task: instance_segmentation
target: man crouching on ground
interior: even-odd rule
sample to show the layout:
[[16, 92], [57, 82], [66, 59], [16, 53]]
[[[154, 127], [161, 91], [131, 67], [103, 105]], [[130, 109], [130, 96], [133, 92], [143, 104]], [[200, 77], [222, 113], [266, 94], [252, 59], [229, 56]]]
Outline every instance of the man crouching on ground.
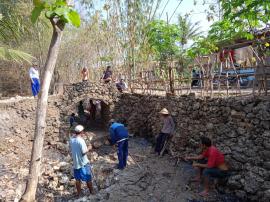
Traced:
[[70, 150], [71, 148], [74, 170], [74, 175], [76, 182], [76, 187], [78, 196], [82, 195], [81, 194], [81, 181], [85, 181], [90, 192], [92, 194], [94, 193], [92, 184], [91, 180], [92, 180], [90, 163], [87, 157], [87, 153], [88, 153], [90, 149], [88, 149], [84, 140], [82, 137], [84, 128], [82, 125], [77, 125], [74, 130], [75, 132], [74, 136], [71, 138], [70, 143]]
[[125, 168], [127, 164], [128, 152], [128, 131], [124, 125], [120, 123], [117, 123], [115, 120], [111, 119], [109, 125], [110, 123], [109, 136], [110, 134], [109, 140], [112, 145], [115, 145], [117, 142], [118, 152], [117, 151], [119, 163], [117, 167], [117, 168], [121, 170]]
[[226, 165], [225, 161], [224, 156], [216, 147], [212, 146], [211, 140], [209, 138], [205, 137], [201, 137], [201, 145], [203, 153], [201, 155], [193, 157], [186, 157], [185, 160], [198, 160], [198, 162], [193, 162], [193, 167], [197, 168], [198, 172], [198, 176], [194, 180], [199, 182], [201, 178], [201, 174], [203, 174], [204, 186], [204, 191], [199, 194], [202, 196], [207, 196], [209, 192], [209, 179], [212, 178], [224, 178], [228, 176], [229, 175], [227, 163]]

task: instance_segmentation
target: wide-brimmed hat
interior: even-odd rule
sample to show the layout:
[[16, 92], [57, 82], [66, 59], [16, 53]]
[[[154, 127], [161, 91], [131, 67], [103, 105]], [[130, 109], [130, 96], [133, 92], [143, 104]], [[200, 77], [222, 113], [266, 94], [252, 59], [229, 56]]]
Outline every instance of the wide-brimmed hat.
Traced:
[[74, 130], [76, 133], [79, 133], [83, 131], [84, 129], [85, 128], [81, 125], [77, 125]]
[[165, 108], [164, 108], [158, 113], [165, 115], [169, 115], [169, 111]]

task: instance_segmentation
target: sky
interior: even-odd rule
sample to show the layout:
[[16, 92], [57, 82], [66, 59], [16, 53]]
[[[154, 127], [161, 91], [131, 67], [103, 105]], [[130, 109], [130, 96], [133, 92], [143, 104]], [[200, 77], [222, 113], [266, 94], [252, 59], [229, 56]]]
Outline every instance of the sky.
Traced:
[[[210, 26], [213, 22], [214, 21], [208, 22], [207, 20], [205, 10], [210, 8], [209, 7], [209, 3], [214, 2], [218, 0], [196, 0], [196, 5], [194, 5], [194, 0], [183, 0], [179, 7], [178, 7], [176, 11], [175, 10], [181, 0], [162, 0], [158, 10], [157, 12], [157, 16], [161, 16], [159, 15], [161, 14], [163, 9], [165, 8], [165, 9], [160, 19], [167, 20], [166, 14], [167, 12], [170, 19], [171, 17], [170, 23], [177, 23], [177, 18], [179, 14], [184, 15], [188, 13], [191, 13], [190, 17], [192, 22], [200, 22], [201, 30], [203, 34], [207, 34], [207, 32]], [[93, 0], [94, 5], [95, 9], [101, 9], [102, 11], [103, 6], [106, 1], [104, 0]], [[203, 3], [205, 1], [207, 2], [204, 6]], [[174, 15], [172, 17], [172, 15], [174, 11], [175, 11]], [[168, 5], [165, 7], [166, 3]]]
[[[191, 13], [190, 18], [193, 23], [200, 21], [201, 31], [205, 34], [206, 34], [210, 26], [213, 22], [214, 21], [208, 22], [206, 15], [204, 11], [209, 9], [209, 4], [207, 4], [203, 5], [203, 0], [197, 0], [197, 3], [195, 7], [194, 2], [193, 0], [183, 0], [182, 2], [176, 11], [171, 20], [170, 23], [176, 23], [177, 21], [177, 17], [179, 14], [184, 15], [187, 13]], [[169, 18], [170, 18], [180, 1], [181, 0], [169, 0], [169, 2], [166, 7], [161, 18], [161, 19], [166, 20], [167, 20], [166, 13], [167, 11]], [[162, 0], [159, 11], [160, 14], [167, 2], [167, 0]], [[207, 2], [209, 3], [214, 1], [208, 0]]]

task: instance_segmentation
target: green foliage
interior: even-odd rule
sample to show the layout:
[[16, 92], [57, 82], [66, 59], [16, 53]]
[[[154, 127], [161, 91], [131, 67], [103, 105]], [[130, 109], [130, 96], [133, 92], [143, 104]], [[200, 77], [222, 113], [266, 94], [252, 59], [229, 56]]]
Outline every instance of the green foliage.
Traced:
[[149, 23], [148, 28], [147, 35], [150, 46], [154, 53], [157, 55], [158, 59], [165, 59], [176, 54], [179, 50], [179, 46], [178, 47], [177, 42], [179, 45], [180, 36], [180, 31], [178, 26], [174, 24], [168, 24], [165, 22], [161, 20], [156, 20]]
[[25, 62], [31, 63], [31, 61], [35, 58], [28, 54], [22, 51], [11, 49], [10, 49], [6, 47], [1, 47], [0, 45], [0, 60], [3, 60], [16, 62], [20, 63]]
[[26, 62], [30, 63], [33, 59], [34, 57], [27, 53], [23, 51], [17, 50], [22, 48], [18, 48], [19, 43], [23, 40], [23, 35], [27, 33], [28, 34], [29, 34], [29, 30], [27, 25], [26, 20], [23, 19], [23, 17], [19, 16], [15, 7], [12, 3], [8, 4], [8, 2], [4, 2], [5, 4], [1, 6], [0, 7], [0, 11], [6, 11], [1, 14], [0, 23], [0, 60], [3, 60], [17, 62], [19, 63]]
[[32, 14], [31, 19], [33, 23], [35, 23], [42, 12], [45, 11], [45, 16], [49, 19], [59, 18], [63, 23], [69, 23], [76, 27], [80, 27], [80, 17], [78, 13], [71, 7], [68, 5], [67, 0], [35, 0], [34, 3], [34, 9], [32, 10]]
[[247, 29], [247, 26], [244, 22], [240, 21], [236, 21], [233, 23], [231, 23], [231, 21], [227, 19], [224, 19], [224, 20], [216, 22], [213, 24], [212, 24], [208, 33], [208, 35], [209, 39], [218, 45], [221, 45], [225, 43], [229, 43], [235, 41], [233, 40], [241, 38], [252, 39], [253, 37], [253, 35], [249, 33]]
[[114, 58], [110, 55], [106, 55], [108, 56], [104, 56], [100, 57], [100, 61], [105, 62], [111, 62], [113, 59]]
[[199, 36], [201, 34], [200, 31], [199, 22], [193, 23], [191, 21], [188, 15], [183, 16], [179, 15], [178, 18], [178, 24], [180, 31], [180, 42], [183, 48], [186, 44], [187, 44], [189, 40], [192, 40]]
[[192, 47], [188, 49], [187, 54], [188, 56], [192, 58], [197, 58], [195, 57], [201, 56], [208, 55], [218, 50], [218, 48], [212, 40], [206, 37], [202, 37], [198, 38], [192, 46]]
[[221, 4], [224, 11], [224, 18], [227, 19], [231, 20], [232, 23], [239, 22], [237, 21], [247, 22], [249, 26], [249, 28], [254, 28], [261, 27], [270, 22], [270, 1], [268, 0], [221, 0]]

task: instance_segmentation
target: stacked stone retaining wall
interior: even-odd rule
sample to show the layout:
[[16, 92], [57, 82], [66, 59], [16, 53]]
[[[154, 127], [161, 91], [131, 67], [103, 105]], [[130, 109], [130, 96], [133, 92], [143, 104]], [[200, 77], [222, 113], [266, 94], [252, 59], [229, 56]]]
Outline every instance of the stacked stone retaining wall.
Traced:
[[183, 155], [190, 153], [198, 152], [199, 137], [204, 135], [212, 138], [214, 144], [226, 155], [226, 159], [231, 166], [232, 174], [227, 183], [227, 188], [245, 201], [270, 201], [270, 100], [261, 98], [251, 98], [241, 99], [237, 98], [219, 99], [197, 99], [193, 96], [177, 97], [165, 97], [141, 95], [123, 94], [120, 98], [115, 107], [115, 117], [122, 120], [127, 120], [128, 126], [131, 133], [152, 138], [159, 133], [161, 125], [160, 118], [158, 113], [164, 106], [170, 111], [176, 123], [176, 131], [169, 150], [174, 155]]

